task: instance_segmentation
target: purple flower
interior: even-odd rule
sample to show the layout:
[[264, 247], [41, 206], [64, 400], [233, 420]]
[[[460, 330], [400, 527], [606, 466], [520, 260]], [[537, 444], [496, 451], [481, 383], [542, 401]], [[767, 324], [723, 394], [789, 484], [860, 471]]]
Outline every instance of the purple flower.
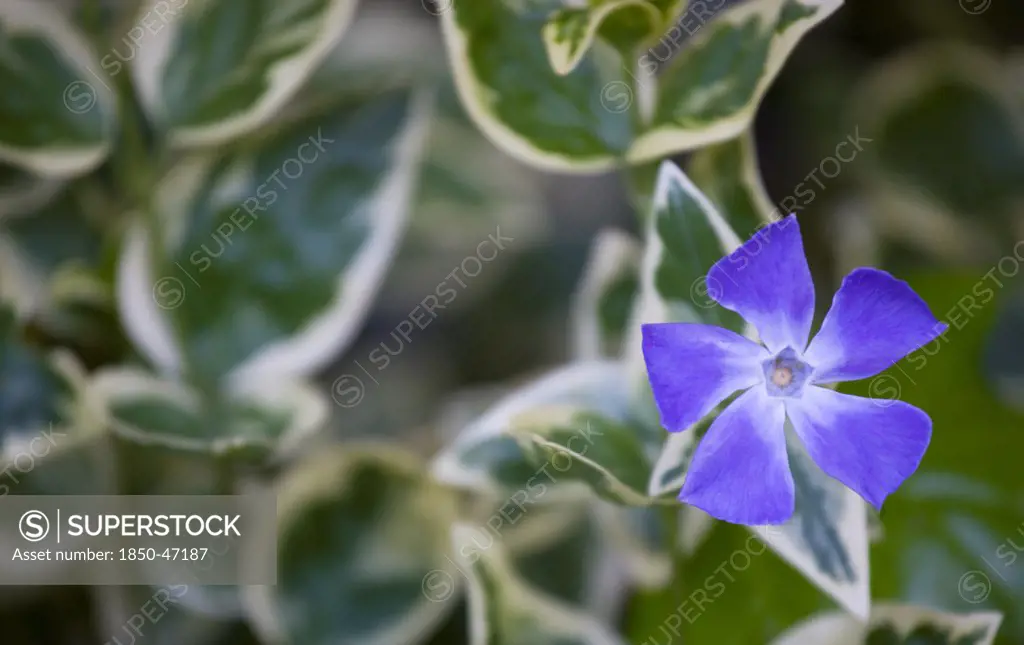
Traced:
[[880, 270], [860, 267], [845, 277], [818, 334], [808, 343], [814, 308], [814, 290], [796, 218], [792, 215], [768, 226], [732, 254], [718, 261], [707, 274], [708, 293], [722, 306], [738, 313], [758, 330], [763, 345], [716, 326], [682, 323], [644, 324], [642, 347], [648, 374], [663, 426], [672, 433], [688, 429], [736, 391], [743, 391], [714, 421], [693, 456], [679, 498], [722, 520], [745, 525], [780, 524], [794, 513], [795, 489], [788, 462], [784, 426], [787, 415], [811, 457], [825, 473], [852, 489], [876, 508], [917, 469], [931, 438], [931, 420], [924, 411], [900, 401], [878, 401], [839, 393], [818, 385], [872, 377], [943, 333], [948, 326], [937, 321], [924, 301], [905, 283]]

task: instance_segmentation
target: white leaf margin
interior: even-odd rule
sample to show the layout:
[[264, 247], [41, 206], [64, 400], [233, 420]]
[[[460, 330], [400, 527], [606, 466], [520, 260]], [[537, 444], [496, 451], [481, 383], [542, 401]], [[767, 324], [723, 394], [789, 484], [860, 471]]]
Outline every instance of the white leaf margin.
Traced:
[[817, 645], [863, 645], [865, 638], [873, 627], [883, 624], [891, 624], [904, 635], [908, 634], [918, 625], [931, 624], [952, 630], [951, 640], [980, 629], [987, 629], [987, 638], [978, 645], [993, 645], [1003, 617], [999, 612], [950, 613], [906, 604], [888, 603], [877, 603], [872, 611], [869, 623], [865, 624], [839, 611], [825, 612], [812, 617], [788, 630], [774, 640], [771, 645], [804, 645], [811, 642]]
[[[374, 224], [373, 230], [339, 278], [335, 300], [296, 336], [269, 344], [231, 370], [228, 380], [244, 383], [270, 377], [284, 378], [305, 376], [325, 366], [354, 339], [396, 253], [406, 227], [432, 111], [433, 92], [419, 90], [413, 97], [406, 127], [394, 142], [393, 158], [398, 161], [366, 206]], [[135, 217], [136, 222], [128, 231], [117, 269], [117, 300], [120, 317], [132, 344], [164, 374], [179, 376], [183, 369], [183, 359], [170, 325], [157, 302], [156, 291], [167, 276], [153, 278], [149, 235], [141, 218]], [[171, 220], [169, 226], [175, 226], [174, 214], [180, 214], [188, 195], [192, 194], [210, 161], [193, 159], [185, 162], [169, 175], [156, 200], [163, 219]]]
[[[310, 36], [305, 47], [299, 52], [276, 62], [269, 72], [269, 86], [254, 105], [246, 112], [225, 121], [199, 126], [175, 129], [169, 133], [170, 143], [180, 147], [212, 146], [240, 136], [266, 123], [301, 87], [338, 44], [353, 19], [358, 4], [357, 0], [332, 0], [319, 22], [321, 32]], [[181, 3], [183, 10], [169, 14], [155, 12], [161, 19], [162, 28], [148, 31], [145, 46], [139, 47], [130, 68], [142, 104], [151, 115], [160, 115], [163, 89], [160, 85], [167, 62], [171, 56], [183, 20], [193, 18], [209, 4], [232, 0], [194, 0], [189, 4]], [[166, 5], [166, 0], [148, 0], [138, 15], [147, 16], [158, 5]]]
[[63, 89], [64, 94], [61, 98], [67, 107], [68, 91], [78, 83], [84, 84], [81, 90], [92, 94], [94, 102], [90, 109], [103, 109], [108, 116], [104, 140], [92, 146], [58, 147], [43, 149], [20, 149], [0, 142], [0, 159], [44, 176], [67, 178], [85, 173], [99, 165], [111, 150], [111, 136], [115, 111], [115, 97], [107, 84], [95, 73], [90, 65], [97, 62], [88, 42], [54, 6], [37, 0], [3, 0], [0, 4], [0, 21], [4, 29], [14, 32], [38, 33], [55, 48], [69, 69], [77, 71], [82, 78], [89, 76], [96, 78], [97, 84], [80, 79]]

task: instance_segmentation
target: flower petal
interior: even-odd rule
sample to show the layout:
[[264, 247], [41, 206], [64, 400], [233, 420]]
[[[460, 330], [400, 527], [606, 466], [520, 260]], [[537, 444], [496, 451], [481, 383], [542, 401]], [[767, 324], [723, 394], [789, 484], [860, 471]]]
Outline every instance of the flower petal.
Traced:
[[795, 504], [795, 489], [788, 462], [784, 429], [785, 407], [781, 399], [769, 397], [763, 388], [755, 387], [744, 393], [715, 420], [698, 447], [686, 476], [679, 499], [698, 508], [723, 521], [748, 525], [781, 524], [793, 515]]
[[797, 434], [803, 442], [812, 458], [824, 472], [855, 491], [876, 508], [880, 508], [886, 496], [896, 490], [917, 468], [930, 441], [932, 421], [924, 411], [900, 401], [890, 400], [881, 401], [843, 394], [816, 385], [806, 388], [801, 398], [787, 399], [785, 406]]
[[826, 383], [863, 379], [881, 372], [911, 352], [930, 342], [943, 333], [949, 327], [936, 319], [925, 302], [904, 282], [883, 271], [870, 268], [859, 268], [846, 276], [821, 327], [804, 356], [807, 363], [814, 367], [813, 382]]
[[763, 380], [761, 362], [770, 358], [763, 347], [729, 330], [709, 325], [681, 323], [642, 324], [642, 350], [655, 401], [664, 427], [671, 432], [678, 432], [690, 427], [710, 412], [723, 400], [737, 390], [746, 389]]
[[719, 304], [739, 314], [757, 329], [762, 341], [774, 355], [789, 346], [800, 353], [806, 347], [814, 312], [814, 286], [804, 253], [799, 226], [794, 214], [784, 219], [766, 226], [733, 253], [719, 261], [708, 271], [707, 282], [708, 292]]

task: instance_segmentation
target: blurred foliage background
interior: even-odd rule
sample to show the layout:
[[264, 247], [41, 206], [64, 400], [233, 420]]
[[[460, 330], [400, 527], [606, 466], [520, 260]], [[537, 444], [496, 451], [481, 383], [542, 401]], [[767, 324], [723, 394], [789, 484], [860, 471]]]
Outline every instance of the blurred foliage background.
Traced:
[[[642, 240], [656, 166], [651, 158], [626, 170], [550, 170], [511, 155], [483, 134], [457, 94], [438, 14], [508, 6], [506, 21], [549, 11], [553, 2], [486, 2], [475, 8], [406, 0], [362, 1], [343, 37], [260, 123], [223, 127], [234, 104], [254, 100], [246, 73], [308, 45], [319, 26], [347, 21], [345, 2], [207, 0], [211, 19], [197, 21], [170, 62], [149, 59], [162, 35], [125, 42], [145, 8], [130, 0], [0, 0], [0, 360], [0, 408], [7, 494], [230, 492], [251, 481], [279, 487], [286, 501], [312, 486], [323, 492], [278, 532], [279, 586], [271, 593], [195, 587], [170, 612], [134, 631], [125, 626], [156, 588], [0, 587], [2, 641], [14, 645], [116, 643], [452, 643], [767, 643], [817, 612], [850, 605], [773, 550], [758, 558], [745, 528], [650, 513], [569, 501], [531, 507], [523, 524], [501, 530], [497, 547], [468, 565], [483, 600], [465, 594], [448, 533], [456, 517], [482, 526], [503, 506], [435, 481], [437, 456], [497, 401], [540, 375], [581, 357], [581, 300], [595, 241], [610, 227]], [[907, 280], [953, 328], [943, 340], [894, 366], [882, 380], [851, 384], [844, 392], [906, 399], [935, 420], [933, 442], [920, 469], [870, 524], [870, 598], [955, 613], [1000, 610], [1004, 619], [995, 642], [946, 616], [912, 623], [919, 641], [877, 628], [866, 643], [1024, 643], [1024, 341], [1024, 5], [1007, 0], [850, 0], [802, 38], [763, 98], [750, 131], [767, 197], [780, 211], [797, 213], [819, 295], [818, 320], [843, 275], [856, 266], [878, 266]], [[331, 160], [302, 173], [250, 234], [241, 229], [223, 257], [206, 247], [218, 224], [303, 142], [319, 133], [342, 144], [318, 150]], [[25, 2], [48, 6], [78, 31], [97, 59], [136, 67], [98, 80], [76, 76], [16, 28]], [[339, 288], [354, 304], [334, 312], [334, 339], [253, 363], [253, 348], [294, 336], [332, 297]], [[626, 328], [638, 279], [627, 271], [604, 287], [595, 315], [602, 330]], [[712, 186], [737, 168], [711, 154], [698, 164], [681, 148], [669, 154], [725, 212]], [[28, 435], [53, 425], [71, 435], [26, 471], [10, 470]], [[753, 561], [710, 603], [680, 610], [738, 552], [748, 550]], [[505, 453], [480, 458], [507, 481], [522, 481], [537, 469]], [[395, 143], [429, 99], [422, 157]], [[175, 271], [199, 249], [213, 261], [194, 284]], [[838, 622], [793, 643], [840, 643], [852, 627]], [[46, 144], [59, 138], [88, 146], [92, 130], [104, 132], [98, 155]], [[539, 589], [574, 609], [561, 615], [530, 594]], [[855, 157], [829, 166], [842, 141], [857, 141]], [[432, 295], [446, 306], [424, 318], [422, 302]], [[149, 331], [171, 310], [173, 334]], [[372, 239], [393, 250], [359, 255]], [[543, 60], [543, 51], [522, 45], [521, 58]], [[271, 43], [249, 59], [242, 54], [252, 42]], [[553, 99], [552, 129], [568, 108]], [[500, 97], [513, 110], [530, 96]]]

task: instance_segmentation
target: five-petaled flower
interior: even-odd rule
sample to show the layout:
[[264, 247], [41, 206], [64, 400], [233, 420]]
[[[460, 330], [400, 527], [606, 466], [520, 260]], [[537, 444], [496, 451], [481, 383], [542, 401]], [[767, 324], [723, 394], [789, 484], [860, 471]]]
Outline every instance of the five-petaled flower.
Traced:
[[846, 485], [877, 508], [918, 467], [930, 440], [932, 424], [926, 412], [900, 401], [876, 401], [837, 392], [821, 385], [872, 377], [943, 333], [947, 326], [937, 321], [924, 301], [905, 283], [878, 269], [858, 268], [845, 277], [818, 334], [808, 343], [814, 310], [814, 289], [796, 218], [792, 215], [768, 226], [733, 253], [717, 262], [708, 273], [709, 294], [722, 306], [737, 313], [758, 330], [762, 345], [721, 327], [684, 323], [645, 324], [642, 328], [642, 350], [662, 425], [672, 433], [689, 429], [734, 392], [743, 391], [714, 421], [693, 456], [679, 498], [721, 520], [746, 525], [780, 524], [794, 514], [795, 488], [788, 461], [784, 426], [787, 416], [810, 456], [825, 473]]

